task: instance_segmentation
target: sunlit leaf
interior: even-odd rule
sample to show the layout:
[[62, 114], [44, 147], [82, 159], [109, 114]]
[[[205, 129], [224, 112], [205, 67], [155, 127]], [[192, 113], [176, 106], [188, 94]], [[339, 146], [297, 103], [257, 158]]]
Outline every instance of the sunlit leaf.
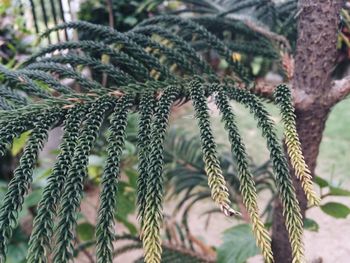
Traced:
[[335, 218], [347, 218], [347, 217], [350, 213], [350, 208], [340, 203], [332, 202], [330, 202], [326, 204], [321, 206], [322, 211], [331, 216]]
[[19, 138], [16, 138], [14, 139], [11, 151], [12, 156], [16, 156], [17, 155], [21, 152], [25, 145], [29, 137], [30, 133], [30, 131], [26, 131], [28, 132], [24, 132]]

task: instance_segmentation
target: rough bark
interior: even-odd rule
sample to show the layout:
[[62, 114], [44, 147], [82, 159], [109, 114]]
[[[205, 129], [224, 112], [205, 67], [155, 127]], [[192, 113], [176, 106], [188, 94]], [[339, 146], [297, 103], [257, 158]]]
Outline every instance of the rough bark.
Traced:
[[[301, 10], [298, 22], [298, 34], [297, 47], [295, 59], [295, 69], [293, 81], [293, 91], [296, 114], [297, 128], [306, 162], [310, 169], [312, 174], [314, 174], [321, 141], [328, 115], [335, 101], [329, 95], [332, 89], [332, 72], [336, 61], [337, 53], [336, 46], [340, 8], [344, 4], [344, 0], [321, 0], [317, 1], [309, 0], [300, 0], [297, 7]], [[285, 229], [281, 203], [277, 200], [275, 204], [275, 210], [273, 222], [272, 245], [276, 263], [287, 263], [292, 262], [291, 251], [288, 235]], [[294, 184], [301, 207], [303, 216], [305, 216], [307, 205], [306, 199], [301, 187], [300, 183], [294, 180]], [[294, 174], [292, 168], [290, 173]]]

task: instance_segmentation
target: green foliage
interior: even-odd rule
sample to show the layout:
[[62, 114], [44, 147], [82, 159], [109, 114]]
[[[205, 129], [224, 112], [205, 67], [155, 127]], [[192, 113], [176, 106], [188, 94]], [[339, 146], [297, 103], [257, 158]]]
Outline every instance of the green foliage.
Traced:
[[312, 177], [311, 173], [306, 164], [302, 154], [301, 145], [298, 137], [295, 118], [294, 109], [292, 105], [291, 93], [287, 85], [280, 85], [276, 89], [275, 94], [274, 94], [276, 103], [280, 106], [281, 110], [282, 119], [284, 123], [285, 131], [285, 144], [286, 144], [288, 153], [290, 157], [290, 161], [295, 171], [295, 175], [301, 182], [304, 191], [311, 206], [318, 205], [320, 201], [319, 198], [313, 190], [312, 187]]
[[15, 138], [13, 142], [11, 152], [12, 156], [15, 156], [20, 153], [20, 152], [24, 147], [27, 140], [30, 135], [30, 132], [26, 132], [22, 134], [21, 135], [19, 138]]
[[72, 159], [72, 163], [68, 172], [66, 181], [62, 196], [62, 204], [58, 213], [59, 215], [59, 220], [57, 226], [57, 245], [55, 249], [54, 258], [54, 262], [67, 262], [72, 257], [73, 247], [74, 232], [76, 224], [76, 214], [79, 208], [83, 193], [83, 183], [87, 176], [86, 170], [91, 149], [97, 137], [103, 120], [107, 111], [111, 109], [114, 101], [110, 98], [102, 97], [92, 105], [91, 110], [88, 114], [83, 128], [78, 138], [78, 144]]
[[[319, 177], [316, 176], [316, 178], [315, 183], [319, 186], [320, 190], [321, 198], [323, 200], [329, 197], [340, 197], [338, 196], [348, 197], [350, 196], [350, 192], [346, 189], [342, 188], [340, 184], [335, 184], [334, 182], [328, 181]], [[338, 219], [345, 218], [350, 214], [350, 208], [347, 206], [341, 203], [335, 202], [329, 202], [320, 206], [321, 210], [328, 215]], [[327, 190], [326, 192], [324, 191]]]
[[322, 211], [331, 216], [337, 218], [347, 218], [347, 217], [350, 213], [350, 208], [342, 204], [334, 202], [330, 202], [320, 206], [322, 210]]
[[[168, 194], [169, 198], [176, 197], [178, 204], [175, 210], [176, 213], [183, 209], [184, 211], [182, 217], [184, 222], [187, 222], [187, 217], [193, 205], [197, 202], [202, 200], [211, 198], [211, 192], [207, 182], [207, 177], [201, 152], [199, 138], [196, 136], [188, 136], [187, 132], [176, 129], [172, 129], [169, 133], [165, 146], [165, 174], [169, 183], [169, 190]], [[240, 188], [241, 183], [237, 175], [241, 175], [239, 167], [232, 157], [232, 153], [224, 151], [221, 146], [218, 157], [231, 197], [232, 203], [237, 206], [237, 210], [241, 207], [242, 199]], [[249, 160], [247, 169], [251, 171], [256, 189], [257, 193], [268, 190], [273, 198], [276, 190], [273, 184], [273, 176], [271, 170], [271, 165], [269, 161], [258, 167]], [[269, 207], [273, 204], [270, 201], [263, 210], [267, 217], [267, 222], [270, 222], [272, 209]], [[214, 209], [204, 213], [220, 212], [220, 209]]]
[[88, 223], [82, 223], [77, 226], [77, 230], [78, 238], [82, 241], [88, 241], [93, 239], [95, 231], [95, 227], [92, 225]]
[[142, 223], [143, 213], [145, 212], [146, 206], [147, 183], [148, 179], [148, 171], [149, 157], [151, 137], [151, 127], [155, 102], [153, 96], [145, 94], [141, 97], [140, 106], [140, 116], [138, 138], [138, 152], [139, 162], [138, 169], [139, 173], [138, 182], [137, 201], [139, 208], [139, 217]]
[[[5, 86], [4, 93], [12, 96], [1, 96], [3, 102], [12, 107], [0, 111], [0, 154], [4, 153], [12, 142], [24, 132], [32, 131], [0, 209], [0, 262], [4, 262], [8, 245], [26, 194], [31, 186], [32, 176], [38, 152], [43, 146], [49, 130], [57, 126], [64, 126], [64, 135], [57, 160], [41, 199], [30, 242], [27, 262], [47, 262], [47, 257], [51, 252], [50, 246], [53, 239], [53, 263], [68, 262], [75, 254], [74, 240], [76, 236], [77, 216], [84, 190], [84, 182], [88, 177], [88, 161], [104, 124], [108, 127], [107, 158], [102, 178], [98, 224], [96, 228], [97, 256], [99, 262], [112, 262], [114, 234], [115, 206], [118, 201], [118, 179], [126, 134], [126, 124], [129, 111], [140, 112], [138, 139], [139, 157], [139, 174], [137, 196], [141, 226], [141, 236], [146, 262], [161, 262], [162, 250], [164, 256], [170, 251], [162, 248], [161, 229], [163, 218], [162, 206], [164, 193], [163, 183], [164, 143], [172, 106], [190, 100], [194, 106], [200, 134], [204, 165], [213, 199], [227, 217], [239, 214], [231, 208], [228, 187], [222, 171], [210, 125], [207, 98], [213, 96], [216, 100], [229, 133], [229, 138], [238, 172], [243, 202], [251, 218], [258, 245], [267, 261], [272, 262], [270, 240], [257, 212], [256, 191], [248, 166], [243, 146], [230, 109], [228, 105], [229, 100], [234, 100], [248, 107], [255, 117], [269, 148], [278, 192], [283, 204], [287, 227], [292, 245], [294, 262], [303, 262], [303, 249], [301, 238], [303, 228], [300, 211], [286, 161], [272, 121], [260, 100], [252, 93], [254, 81], [249, 73], [233, 55], [233, 50], [212, 33], [207, 23], [214, 23], [217, 19], [213, 17], [203, 23], [196, 19], [184, 19], [177, 16], [161, 16], [146, 20], [130, 31], [121, 33], [110, 28], [83, 22], [73, 22], [57, 26], [44, 33], [43, 37], [63, 29], [74, 29], [88, 33], [94, 40], [61, 43], [44, 49], [27, 60], [16, 71], [0, 66], [1, 83]], [[230, 70], [224, 80], [220, 78], [202, 56], [203, 51], [213, 50], [226, 62]], [[83, 68], [106, 75], [106, 81], [93, 74], [90, 78], [82, 74]], [[66, 85], [60, 81], [68, 78], [76, 81], [73, 85]], [[270, 41], [260, 34], [256, 39], [265, 43]], [[241, 25], [233, 21], [232, 25]]]
[[128, 182], [123, 181], [118, 184], [118, 188], [117, 199], [118, 200], [117, 207], [117, 211], [115, 211], [115, 216], [117, 221], [123, 224], [128, 230], [131, 235], [136, 235], [138, 231], [136, 226], [131, 222], [128, 217], [134, 213], [136, 209], [136, 179], [136, 171], [132, 170], [126, 170], [125, 173], [128, 177]]
[[[106, 25], [111, 25], [109, 20], [109, 12], [113, 11], [112, 12], [114, 22], [113, 26], [119, 31], [124, 32], [131, 29], [135, 25], [142, 20], [147, 18], [149, 13], [155, 11], [155, 6], [148, 6], [147, 10], [138, 11], [140, 5], [141, 7], [146, 0], [111, 0], [112, 6], [112, 10], [106, 5], [106, 1], [100, 0], [89, 0], [82, 3], [77, 17], [81, 20], [90, 22], [95, 24]], [[82, 37], [83, 38], [88, 37], [83, 32]]]
[[230, 203], [228, 189], [224, 177], [223, 177], [219, 161], [217, 155], [216, 145], [212, 131], [210, 125], [209, 113], [209, 109], [206, 102], [206, 98], [199, 82], [193, 81], [195, 82], [190, 83], [191, 88], [190, 92], [190, 96], [192, 100], [198, 122], [198, 126], [200, 131], [201, 145], [202, 150], [203, 154], [203, 158], [205, 165], [205, 169], [208, 176], [208, 183], [211, 190], [213, 199], [224, 213], [226, 215], [232, 216], [233, 215], [238, 215], [239, 213], [230, 208]]
[[163, 145], [171, 106], [175, 99], [178, 92], [176, 86], [169, 86], [164, 92], [161, 98], [157, 103], [157, 110], [154, 117], [154, 121], [152, 126], [150, 148], [150, 156], [148, 166], [148, 173], [145, 202], [146, 204], [143, 218], [141, 218], [142, 231], [141, 235], [145, 250], [145, 258], [146, 262], [160, 262], [161, 258], [161, 247], [160, 226], [163, 217], [162, 213], [163, 189], [163, 178], [162, 174], [163, 160]]
[[3, 0], [0, 4], [0, 63], [8, 66], [12, 66], [25, 59], [25, 57], [31, 52], [32, 41], [30, 37], [28, 29], [25, 26], [25, 18], [21, 14], [21, 3], [18, 1], [13, 1]]
[[305, 218], [304, 221], [304, 229], [311, 231], [318, 232], [319, 228], [319, 226], [316, 221], [313, 220], [308, 218]]
[[259, 254], [259, 250], [255, 244], [254, 236], [252, 235], [252, 231], [250, 226], [246, 224], [242, 224], [236, 226], [229, 229], [224, 232], [223, 243], [218, 249], [218, 263], [244, 263], [249, 258], [258, 254]]
[[[172, 5], [168, 3], [175, 2], [177, 1], [167, 1], [169, 7], [169, 12], [174, 14], [187, 13], [203, 14], [236, 20], [249, 21], [250, 25], [255, 24], [257, 25], [251, 28], [254, 30], [259, 31], [258, 27], [263, 28], [267, 28], [276, 33], [286, 36], [291, 43], [295, 44], [296, 38], [296, 19], [298, 15], [297, 4], [297, 0], [285, 0], [281, 1], [265, 0], [235, 0], [231, 1], [213, 0], [179, 0], [185, 5], [184, 8], [176, 8], [176, 10], [172, 10]], [[150, 6], [164, 2], [163, 0], [150, 0], [142, 7], [146, 8]], [[222, 32], [224, 28], [220, 22], [210, 26], [217, 28], [217, 32]]]
[[124, 144], [128, 110], [132, 106], [131, 97], [125, 96], [116, 104], [114, 113], [111, 117], [110, 133], [108, 139], [108, 156], [101, 184], [102, 188], [100, 196], [99, 219], [98, 217], [96, 236], [97, 234], [97, 256], [98, 262], [112, 262], [113, 258], [112, 256], [113, 244], [112, 245], [113, 237], [113, 227], [114, 211], [116, 204], [116, 198], [120, 168], [119, 166]]

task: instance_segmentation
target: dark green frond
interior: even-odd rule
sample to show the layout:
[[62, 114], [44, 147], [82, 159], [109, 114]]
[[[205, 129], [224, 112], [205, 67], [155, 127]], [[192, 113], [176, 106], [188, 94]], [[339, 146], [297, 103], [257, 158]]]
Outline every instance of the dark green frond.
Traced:
[[12, 232], [17, 223], [17, 214], [21, 209], [24, 201], [24, 197], [27, 193], [31, 184], [33, 171], [39, 152], [42, 148], [47, 138], [48, 131], [62, 116], [62, 112], [57, 109], [53, 112], [49, 112], [46, 114], [42, 114], [37, 122], [35, 122], [35, 127], [32, 131], [28, 142], [25, 148], [19, 164], [14, 173], [14, 177], [10, 182], [2, 204], [0, 210], [0, 253], [1, 257], [0, 262], [4, 262], [6, 253], [7, 245], [12, 235]]
[[33, 80], [38, 81], [53, 88], [55, 90], [63, 94], [72, 93], [72, 90], [68, 87], [62, 84], [57, 80], [54, 78], [49, 74], [45, 72], [37, 70], [18, 70], [17, 72], [22, 74], [28, 77]]
[[216, 145], [210, 124], [210, 119], [208, 111], [207, 100], [204, 93], [204, 86], [198, 81], [193, 81], [189, 84], [191, 88], [190, 95], [195, 111], [196, 118], [198, 122], [198, 126], [200, 131], [201, 145], [206, 172], [208, 176], [208, 183], [211, 190], [213, 200], [220, 208], [226, 216], [238, 215], [239, 213], [233, 210], [230, 206], [231, 202], [229, 198], [229, 194], [225, 179], [223, 176], [219, 160], [217, 156], [217, 152]]
[[3, 76], [5, 80], [9, 82], [9, 84], [13, 85], [17, 88], [29, 93], [30, 94], [37, 96], [41, 98], [47, 98], [51, 95], [50, 94], [41, 88], [32, 80], [28, 77], [23, 74], [20, 74], [15, 71], [11, 71], [5, 68], [4, 66], [0, 65], [0, 76]]
[[1, 85], [0, 88], [0, 97], [2, 97], [10, 101], [14, 104], [18, 106], [23, 106], [29, 103], [27, 98], [19, 94], [14, 90], [5, 85]]
[[[229, 216], [239, 214], [231, 208], [231, 202], [242, 198], [251, 220], [258, 244], [267, 262], [272, 262], [270, 239], [260, 218], [257, 202], [257, 193], [264, 188], [254, 184], [256, 171], [249, 166], [248, 158], [229, 101], [233, 99], [245, 105], [255, 117], [269, 148], [275, 175], [275, 180], [282, 202], [295, 263], [303, 260], [303, 252], [301, 215], [285, 157], [271, 121], [265, 108], [249, 88], [256, 83], [240, 62], [237, 52], [274, 58], [278, 57], [279, 52], [270, 38], [239, 19], [227, 17], [232, 12], [253, 8], [255, 16], [261, 13], [261, 20], [268, 20], [261, 0], [230, 1], [228, 13], [223, 15], [221, 7], [209, 1], [185, 0], [190, 3], [219, 16], [209, 16], [186, 18], [179, 16], [163, 16], [150, 18], [128, 32], [122, 33], [108, 27], [82, 22], [72, 22], [57, 26], [44, 33], [43, 37], [60, 30], [73, 29], [85, 33], [89, 40], [60, 43], [45, 48], [33, 55], [18, 68], [12, 70], [0, 65], [0, 155], [6, 154], [14, 140], [27, 131], [31, 133], [0, 210], [0, 262], [5, 263], [6, 248], [16, 224], [18, 212], [22, 209], [24, 198], [30, 187], [38, 153], [41, 149], [51, 128], [64, 126], [63, 138], [57, 160], [50, 175], [39, 204], [29, 245], [28, 262], [44, 262], [65, 263], [70, 261], [80, 248], [75, 249], [77, 216], [83, 196], [89, 157], [96, 142], [102, 147], [104, 133], [107, 129], [107, 160], [102, 179], [96, 236], [96, 254], [98, 262], [113, 262], [113, 243], [117, 238], [114, 233], [115, 210], [118, 205], [117, 190], [129, 111], [139, 112], [138, 148], [139, 172], [137, 192], [138, 213], [141, 224], [141, 235], [146, 263], [159, 263], [163, 260], [186, 260], [193, 263], [206, 261], [189, 254], [176, 258], [177, 252], [162, 242], [161, 229], [163, 222], [164, 179], [163, 174], [164, 158], [169, 158], [170, 154], [164, 151], [169, 116], [173, 105], [181, 105], [188, 101], [192, 102], [200, 133], [200, 142], [192, 142], [187, 146], [174, 139], [178, 152], [185, 151], [174, 170], [177, 174], [175, 192], [184, 194], [176, 210], [189, 201], [184, 211], [184, 223], [188, 232], [186, 219], [194, 203], [211, 196], [223, 212]], [[276, 102], [281, 106], [285, 129], [294, 166], [307, 173], [298, 143], [290, 95], [283, 87], [276, 92]], [[227, 161], [228, 155], [219, 157], [211, 126], [207, 99], [214, 96], [227, 131], [234, 160]], [[270, 23], [279, 23], [287, 20], [280, 18], [287, 15], [278, 4], [268, 1], [268, 13], [277, 13]], [[218, 74], [210, 64], [211, 52], [221, 63], [224, 59], [229, 67]], [[262, 184], [275, 193], [274, 185], [270, 176]], [[290, 1], [283, 8], [290, 11], [295, 7]], [[240, 86], [241, 90], [225, 83], [231, 81]], [[223, 171], [234, 170], [226, 176]]]
[[157, 26], [146, 26], [134, 29], [133, 32], [147, 35], [151, 36], [155, 33], [164, 39], [170, 41], [171, 45], [190, 61], [200, 70], [204, 73], [209, 74], [215, 74], [213, 70], [208, 63], [203, 60], [191, 46], [185, 40], [169, 31]]
[[138, 215], [142, 226], [145, 209], [146, 211], [146, 201], [147, 189], [148, 171], [149, 173], [148, 167], [150, 159], [151, 130], [155, 104], [155, 99], [153, 93], [144, 93], [141, 98], [140, 102], [139, 111], [140, 117], [139, 121], [138, 142], [138, 160], [139, 158], [138, 170], [139, 174], [138, 181], [137, 201], [138, 205]]
[[258, 121], [258, 125], [262, 131], [263, 136], [266, 138], [268, 147], [270, 151], [270, 157], [272, 161], [274, 170], [276, 177], [276, 183], [283, 206], [283, 210], [286, 220], [286, 226], [292, 246], [293, 257], [296, 261], [294, 262], [302, 262], [304, 257], [303, 252], [303, 245], [302, 238], [303, 226], [302, 217], [300, 211], [299, 203], [296, 197], [295, 191], [289, 171], [287, 161], [284, 155], [272, 122], [267, 112], [256, 96], [247, 91], [238, 89], [228, 86], [225, 89], [229, 97], [241, 103], [247, 107]]
[[225, 127], [228, 131], [228, 135], [231, 146], [232, 155], [237, 165], [239, 180], [240, 178], [240, 191], [243, 197], [243, 202], [246, 207], [252, 223], [254, 233], [256, 237], [257, 243], [263, 254], [265, 262], [273, 262], [273, 259], [271, 247], [271, 241], [268, 233], [264, 226], [264, 224], [259, 217], [259, 210], [257, 202], [257, 192], [253, 176], [249, 169], [248, 164], [245, 147], [237, 127], [234, 114], [233, 113], [227, 96], [222, 88], [216, 88], [217, 95], [215, 96], [216, 104], [222, 114], [222, 119], [225, 124]]
[[142, 63], [150, 70], [154, 69], [161, 73], [161, 79], [167, 78], [171, 77], [169, 70], [158, 62], [159, 61], [149, 54], [128, 37], [127, 33], [125, 34], [116, 31], [111, 28], [104, 26], [95, 25], [87, 22], [80, 21], [76, 21], [56, 26], [46, 31], [42, 36], [44, 37], [49, 35], [49, 34], [58, 30], [69, 29], [75, 29], [83, 31], [89, 34], [95, 38], [99, 38], [103, 42], [107, 44], [117, 44], [122, 46], [122, 50]]
[[205, 40], [210, 47], [215, 50], [233, 67], [234, 71], [245, 83], [249, 83], [250, 77], [243, 66], [237, 61], [232, 58], [232, 53], [224, 43], [200, 25], [190, 20], [182, 19], [177, 16], [157, 16], [159, 17], [152, 18], [142, 22], [135, 28], [149, 25], [158, 24], [175, 25], [179, 26], [182, 31], [188, 31], [192, 34], [196, 34], [201, 39]]
[[55, 51], [79, 49], [87, 53], [101, 54], [108, 55], [118, 67], [120, 67], [135, 77], [141, 80], [145, 80], [149, 79], [149, 73], [146, 67], [144, 66], [137, 60], [123, 52], [115, 48], [113, 48], [100, 42], [92, 41], [81, 41], [75, 42], [66, 42], [52, 45], [42, 50], [36, 54], [30, 57], [23, 65], [30, 64], [36, 61], [41, 57], [45, 56], [46, 54], [55, 52]]
[[54, 220], [56, 215], [58, 206], [62, 192], [63, 187], [66, 180], [67, 174], [72, 162], [72, 159], [78, 140], [80, 128], [82, 121], [86, 112], [86, 107], [77, 105], [68, 111], [64, 124], [64, 130], [63, 141], [60, 147], [60, 152], [52, 172], [48, 179], [47, 185], [44, 189], [42, 198], [38, 205], [38, 211], [33, 224], [33, 229], [29, 243], [29, 252], [27, 258], [27, 262], [46, 262], [46, 258], [49, 250], [53, 233]]
[[292, 165], [295, 170], [295, 175], [300, 181], [307, 198], [310, 205], [318, 205], [320, 201], [319, 197], [315, 193], [312, 188], [313, 188], [312, 176], [310, 171], [306, 163], [302, 154], [301, 143], [300, 143], [297, 131], [294, 110], [292, 103], [292, 98], [290, 89], [287, 85], [281, 84], [276, 89], [274, 95], [276, 103], [280, 106], [282, 118], [284, 125], [285, 143], [287, 147], [287, 151]]
[[120, 162], [126, 135], [125, 130], [126, 132], [127, 118], [128, 112], [133, 103], [131, 96], [126, 95], [118, 100], [115, 106], [114, 112], [111, 117], [110, 123], [107, 152], [108, 152], [108, 157], [101, 184], [100, 203], [98, 215], [98, 219], [96, 228], [97, 248], [97, 262], [102, 263], [113, 263], [113, 246], [112, 242], [114, 241], [114, 212], [117, 200], [116, 199], [118, 183], [120, 171]]
[[58, 74], [61, 78], [71, 78], [77, 81], [81, 86], [83, 90], [100, 90], [98, 91], [105, 89], [101, 84], [95, 81], [91, 80], [88, 79], [78, 72], [66, 66], [59, 63], [49, 62], [36, 62], [34, 63], [29, 65], [25, 68], [31, 69], [35, 69]]
[[171, 107], [177, 96], [179, 91], [177, 87], [169, 86], [171, 87], [166, 88], [160, 99], [157, 103], [155, 112], [154, 121], [152, 125], [150, 149], [150, 156], [148, 170], [146, 201], [145, 211], [140, 211], [140, 213], [144, 215], [142, 223], [142, 231], [141, 235], [143, 242], [145, 261], [149, 263], [160, 263], [162, 250], [161, 247], [161, 240], [160, 229], [163, 217], [162, 211], [163, 191], [163, 177], [162, 173], [163, 165], [163, 152], [164, 148], [163, 144], [168, 124], [168, 119]]
[[44, 58], [39, 61], [45, 63], [53, 63], [68, 64], [76, 66], [81, 65], [89, 67], [99, 72], [105, 73], [115, 81], [117, 85], [126, 85], [135, 81], [130, 75], [124, 72], [120, 69], [110, 64], [107, 64], [92, 57], [87, 56], [75, 55], [70, 55], [53, 57], [49, 58]]
[[87, 171], [88, 159], [90, 152], [97, 137], [103, 120], [107, 111], [112, 107], [113, 102], [112, 98], [105, 97], [90, 106], [91, 107], [87, 117], [83, 124], [74, 154], [71, 165], [68, 171], [67, 178], [64, 187], [61, 204], [61, 207], [58, 213], [59, 217], [57, 228], [56, 241], [54, 257], [54, 263], [63, 263], [68, 261], [72, 258], [73, 248], [73, 241], [75, 234], [74, 232], [76, 224], [76, 214], [81, 202], [83, 191], [83, 185], [87, 175]]

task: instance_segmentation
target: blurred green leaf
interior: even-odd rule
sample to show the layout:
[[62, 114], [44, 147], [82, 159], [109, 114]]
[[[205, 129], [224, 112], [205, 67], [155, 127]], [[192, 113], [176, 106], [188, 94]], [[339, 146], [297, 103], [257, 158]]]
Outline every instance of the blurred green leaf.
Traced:
[[89, 164], [93, 166], [103, 166], [105, 162], [105, 158], [95, 155], [90, 155], [89, 158]]
[[87, 223], [82, 223], [77, 226], [77, 232], [78, 236], [81, 241], [88, 241], [94, 239], [95, 233], [95, 228], [92, 224], [85, 222]]
[[350, 191], [340, 188], [336, 187], [330, 187], [330, 189], [329, 194], [333, 196], [350, 196]]
[[[136, 204], [135, 193], [135, 188], [127, 182], [123, 181], [122, 180], [119, 184], [118, 188], [117, 197], [117, 203], [118, 203], [115, 216], [117, 220], [125, 226], [129, 230], [131, 234], [137, 234], [137, 230], [134, 224], [132, 224], [128, 218], [136, 209], [135, 202]], [[131, 174], [129, 171], [129, 175]]]
[[304, 221], [304, 229], [315, 232], [318, 232], [319, 228], [319, 226], [316, 221], [312, 220], [314, 219], [305, 218]]
[[42, 189], [38, 190], [35, 190], [30, 193], [26, 198], [24, 202], [25, 206], [30, 207], [36, 206], [39, 202], [42, 196]]
[[136, 13], [140, 13], [146, 11], [144, 10], [149, 11], [150, 11], [157, 6], [163, 1], [160, 0], [147, 0], [145, 1], [139, 5], [139, 6], [136, 11]]
[[134, 169], [128, 169], [124, 171], [126, 175], [128, 178], [129, 183], [130, 187], [134, 188], [136, 192], [137, 184], [138, 176], [138, 172]]
[[244, 263], [247, 259], [260, 253], [259, 249], [257, 248], [255, 239], [252, 233], [250, 225], [246, 224], [242, 224], [229, 229], [224, 232], [223, 243], [218, 249], [218, 263]]
[[22, 133], [20, 137], [14, 139], [11, 151], [12, 156], [15, 156], [19, 154], [24, 147], [29, 137], [30, 133], [30, 131], [29, 131]]
[[264, 59], [263, 57], [255, 57], [253, 61], [252, 60], [251, 65], [252, 71], [254, 75], [258, 75], [262, 67], [262, 66]]
[[117, 214], [124, 218], [128, 217], [127, 216], [135, 211], [135, 200], [134, 193], [128, 193], [128, 188], [130, 188], [129, 185], [123, 182], [120, 182], [117, 197], [118, 203], [117, 210]]
[[137, 18], [136, 18], [132, 16], [128, 16], [124, 19], [124, 23], [129, 24], [127, 25], [133, 26], [138, 22]]
[[4, 191], [5, 193], [8, 187], [8, 182], [1, 180], [0, 181], [0, 192]]
[[15, 57], [11, 59], [6, 63], [6, 67], [11, 68], [17, 63], [15, 62], [17, 62]]
[[52, 170], [50, 167], [49, 169], [45, 168], [40, 168], [40, 167], [35, 169], [33, 174], [34, 182], [37, 183], [48, 177], [52, 172]]
[[124, 158], [134, 155], [136, 152], [136, 148], [134, 144], [128, 141], [125, 141], [125, 145], [123, 151], [123, 158]]
[[90, 155], [89, 158], [88, 174], [90, 179], [96, 182], [98, 182], [103, 172], [105, 162], [105, 158], [100, 156], [94, 155]]
[[221, 59], [219, 64], [219, 68], [225, 70], [223, 69], [227, 69], [229, 65], [227, 61], [225, 59]]
[[11, 4], [11, 0], [1, 0], [0, 3], [0, 15], [4, 14], [9, 7], [10, 9]]
[[320, 186], [320, 188], [323, 188], [329, 186], [329, 183], [324, 179], [318, 176], [317, 177], [316, 175], [314, 180], [316, 184]]
[[6, 263], [23, 263], [27, 261], [25, 260], [28, 247], [28, 237], [22, 230], [19, 226], [14, 229], [13, 233], [12, 240], [9, 245], [8, 248]]
[[350, 208], [340, 203], [332, 202], [330, 202], [326, 204], [321, 206], [322, 211], [327, 214], [335, 218], [346, 218], [350, 213]]
[[88, 168], [88, 174], [90, 179], [94, 181], [99, 181], [100, 178], [103, 172], [103, 167], [99, 166], [97, 166], [89, 165]]
[[27, 250], [27, 244], [24, 242], [19, 242], [21, 243], [14, 244], [10, 244], [8, 247], [8, 249], [6, 263], [20, 263], [25, 262]]

